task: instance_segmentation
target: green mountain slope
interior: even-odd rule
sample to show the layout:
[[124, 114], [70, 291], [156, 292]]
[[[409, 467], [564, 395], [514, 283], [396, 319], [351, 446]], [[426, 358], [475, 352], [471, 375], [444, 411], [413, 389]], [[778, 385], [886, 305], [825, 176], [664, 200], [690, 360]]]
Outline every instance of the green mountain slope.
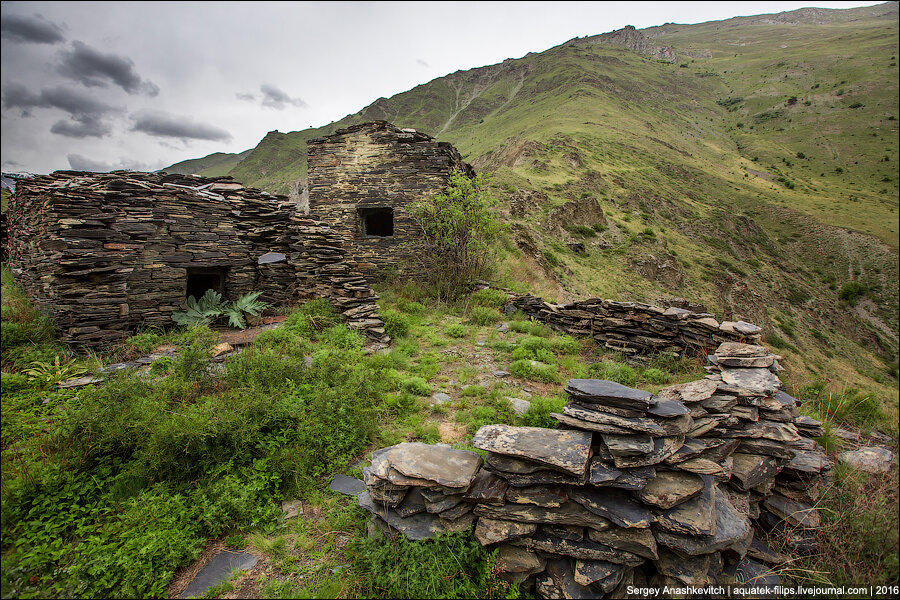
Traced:
[[238, 164], [251, 153], [253, 149], [249, 149], [240, 153], [225, 153], [217, 152], [202, 158], [183, 161], [162, 169], [167, 172], [171, 173], [186, 174], [195, 174], [208, 177], [212, 177], [226, 175]]
[[704, 304], [720, 318], [741, 317], [764, 325], [766, 341], [782, 351], [799, 379], [823, 379], [876, 389], [896, 406], [898, 327], [898, 80], [897, 76], [898, 4], [847, 10], [811, 9], [694, 25], [666, 25], [642, 31], [630, 29], [570, 41], [547, 51], [486, 67], [453, 73], [374, 104], [327, 127], [288, 133], [271, 132], [229, 173], [244, 183], [284, 194], [305, 181], [305, 140], [357, 122], [381, 119], [425, 132], [456, 145], [477, 170], [492, 173], [510, 234], [501, 256], [500, 281], [561, 299], [590, 295], [648, 301], [674, 295]]

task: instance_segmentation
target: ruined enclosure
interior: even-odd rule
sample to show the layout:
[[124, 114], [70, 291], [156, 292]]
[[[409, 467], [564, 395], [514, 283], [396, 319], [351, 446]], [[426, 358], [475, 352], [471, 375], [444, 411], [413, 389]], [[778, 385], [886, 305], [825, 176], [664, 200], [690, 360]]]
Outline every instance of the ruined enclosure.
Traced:
[[453, 146], [411, 129], [400, 129], [384, 121], [378, 121], [351, 126], [326, 137], [309, 140], [308, 181], [310, 212], [319, 216], [341, 237], [360, 272], [369, 273], [386, 270], [409, 274], [414, 270], [411, 243], [419, 236], [406, 208], [411, 203], [429, 198], [445, 189], [453, 172], [458, 170], [474, 177], [474, 172]]
[[10, 209], [9, 266], [19, 282], [41, 310], [54, 318], [64, 341], [93, 346], [121, 337], [141, 326], [171, 326], [173, 312], [182, 309], [188, 296], [199, 297], [211, 288], [231, 300], [253, 291], [262, 291], [261, 299], [274, 305], [293, 304], [305, 298], [328, 297], [353, 327], [363, 329], [372, 338], [384, 340], [383, 323], [376, 317], [376, 297], [364, 278], [349, 266], [342, 240], [317, 219], [297, 214], [287, 198], [244, 187], [228, 178], [207, 179], [189, 176], [125, 172], [99, 174], [65, 171], [19, 181]]

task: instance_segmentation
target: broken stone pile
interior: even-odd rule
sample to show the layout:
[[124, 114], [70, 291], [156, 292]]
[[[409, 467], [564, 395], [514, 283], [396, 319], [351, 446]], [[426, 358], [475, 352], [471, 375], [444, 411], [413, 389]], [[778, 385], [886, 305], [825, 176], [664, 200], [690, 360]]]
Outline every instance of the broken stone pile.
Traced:
[[742, 321], [718, 321], [710, 313], [696, 313], [686, 309], [673, 306], [666, 308], [635, 302], [620, 302], [595, 298], [563, 305], [548, 303], [537, 297], [525, 295], [514, 295], [511, 299], [512, 305], [558, 331], [577, 336], [590, 336], [605, 347], [628, 354], [641, 354], [666, 351], [681, 354], [688, 350], [705, 350], [727, 341], [758, 343], [761, 330], [758, 326]]
[[[433, 531], [457, 530], [476, 517], [474, 536], [483, 544], [498, 548], [497, 568], [505, 579], [533, 586], [538, 597], [575, 598], [625, 595], [628, 586], [699, 586], [748, 581], [777, 581], [767, 566], [785, 559], [756, 537], [758, 533], [782, 532], [792, 550], [808, 551], [814, 548], [819, 516], [814, 507], [827, 465], [824, 452], [810, 437], [822, 434], [821, 424], [799, 415], [797, 401], [780, 390], [778, 356], [757, 345], [725, 342], [712, 355], [707, 379], [667, 387], [655, 395], [609, 381], [573, 379], [565, 387], [570, 399], [561, 413], [551, 415], [559, 421], [557, 429], [488, 425], [477, 431], [472, 445], [487, 452], [482, 469], [477, 454], [420, 444], [411, 453], [397, 451], [398, 446], [377, 452], [365, 479], [370, 493], [363, 506], [382, 517], [381, 528], [405, 531], [400, 508], [419, 501], [442, 527]], [[452, 452], [467, 457], [466, 468], [446, 468], [437, 457]], [[410, 496], [416, 487], [431, 496], [418, 500]]]

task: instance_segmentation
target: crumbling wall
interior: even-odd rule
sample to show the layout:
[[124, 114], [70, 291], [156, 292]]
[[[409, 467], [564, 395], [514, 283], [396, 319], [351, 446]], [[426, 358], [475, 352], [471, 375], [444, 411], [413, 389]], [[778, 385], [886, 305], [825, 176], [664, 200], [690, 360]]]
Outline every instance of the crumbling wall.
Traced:
[[718, 322], [711, 313], [697, 313], [678, 307], [663, 308], [636, 302], [623, 302], [594, 298], [562, 305], [549, 303], [537, 297], [526, 295], [511, 295], [511, 305], [558, 331], [576, 336], [591, 336], [604, 347], [628, 354], [641, 354], [666, 351], [681, 354], [687, 352], [704, 355], [720, 343], [728, 341], [757, 343], [762, 329], [748, 322]]
[[[445, 190], [452, 172], [459, 170], [470, 176], [475, 175], [453, 146], [411, 129], [400, 129], [384, 121], [356, 125], [339, 130], [334, 135], [308, 140], [308, 184], [310, 213], [318, 216], [343, 238], [355, 268], [364, 274], [386, 269], [408, 274], [416, 263], [412, 259], [414, 250], [409, 246], [419, 235], [405, 208], [409, 203], [425, 199]], [[392, 212], [392, 235], [369, 235], [365, 230], [365, 210], [388, 209]]]
[[405, 535], [415, 540], [475, 526], [474, 535], [482, 544], [498, 549], [497, 569], [505, 579], [533, 586], [538, 598], [626, 597], [628, 586], [677, 588], [728, 584], [779, 585], [771, 566], [787, 560], [763, 541], [770, 532], [782, 536], [787, 548], [798, 553], [814, 552], [821, 518], [815, 507], [831, 468], [824, 451], [812, 438], [823, 434], [822, 424], [798, 413], [799, 402], [781, 390], [779, 358], [762, 346], [727, 342], [715, 349], [706, 379], [667, 387], [655, 395], [608, 381], [570, 379], [565, 390], [570, 395], [555, 429], [488, 424], [477, 432], [472, 443], [487, 456], [439, 445], [402, 444], [373, 452], [371, 467], [364, 467], [366, 489], [358, 503], [373, 514], [373, 525], [390, 536]]
[[252, 291], [261, 291], [263, 300], [277, 305], [290, 304], [304, 297], [330, 297], [345, 316], [377, 340], [385, 337], [382, 325], [375, 315], [375, 296], [362, 277], [346, 264], [342, 241], [326, 226], [296, 214], [286, 198], [243, 186], [226, 178], [207, 179], [177, 175], [123, 172], [104, 174], [60, 172], [20, 181], [9, 208], [10, 266], [18, 281], [40, 309], [54, 318], [64, 342], [94, 346], [120, 337], [140, 326], [171, 326], [173, 312], [184, 308], [189, 272], [194, 269], [213, 270], [224, 277], [224, 295], [231, 300]]

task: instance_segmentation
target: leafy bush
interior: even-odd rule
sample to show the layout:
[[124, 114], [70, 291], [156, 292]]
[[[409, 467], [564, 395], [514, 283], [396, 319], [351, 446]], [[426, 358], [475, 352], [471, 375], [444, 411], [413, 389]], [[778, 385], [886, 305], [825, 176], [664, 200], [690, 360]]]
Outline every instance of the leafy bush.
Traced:
[[340, 318], [331, 303], [325, 299], [315, 299], [306, 302], [291, 313], [282, 327], [308, 339], [315, 340], [321, 332], [341, 322]]
[[445, 329], [445, 333], [449, 336], [455, 338], [465, 338], [467, 335], [467, 329], [464, 325], [460, 324], [453, 324]]
[[481, 306], [499, 309], [503, 307], [508, 301], [508, 296], [506, 292], [491, 288], [486, 288], [475, 291], [470, 297], [475, 306]]
[[319, 337], [320, 342], [339, 349], [350, 350], [363, 348], [364, 342], [362, 335], [357, 331], [349, 329], [344, 325], [335, 325], [324, 331]]
[[563, 227], [569, 232], [576, 235], [587, 238], [588, 237], [596, 237], [596, 231], [592, 228], [587, 226], [581, 225], [567, 225]]
[[550, 413], [561, 413], [566, 401], [564, 398], [556, 397], [547, 398], [538, 396], [530, 399], [530, 406], [528, 410], [522, 418], [525, 425], [534, 427], [555, 428], [558, 422], [550, 416]]
[[473, 180], [455, 171], [446, 190], [430, 199], [414, 203], [408, 207], [409, 214], [421, 231], [422, 236], [412, 257], [419, 261], [429, 283], [436, 289], [443, 300], [454, 300], [462, 295], [473, 280], [485, 278], [490, 269], [492, 256], [491, 245], [500, 231], [500, 226], [494, 215], [492, 208], [495, 202], [488, 189], [484, 177], [479, 175]]
[[644, 370], [642, 374], [643, 379], [655, 384], [660, 384], [660, 385], [668, 383], [669, 379], [669, 374], [660, 369], [651, 367]]
[[75, 364], [75, 360], [73, 359], [61, 364], [57, 355], [52, 362], [48, 361], [35, 361], [30, 367], [24, 370], [30, 379], [36, 380], [44, 386], [54, 385], [62, 381], [73, 378], [78, 377], [86, 372], [84, 368]]
[[602, 379], [616, 382], [633, 388], [637, 381], [637, 377], [633, 368], [624, 363], [607, 360], [600, 362], [591, 364], [589, 368], [589, 372], [593, 378]]
[[864, 283], [857, 281], [850, 281], [843, 285], [840, 290], [838, 296], [841, 301], [852, 306], [856, 305], [860, 297], [865, 296], [868, 292], [868, 287]]
[[526, 379], [548, 383], [558, 383], [559, 379], [556, 365], [547, 364], [527, 359], [519, 359], [510, 364], [509, 370], [514, 375]]
[[470, 322], [476, 325], [485, 326], [494, 324], [499, 320], [500, 316], [497, 310], [495, 309], [484, 306], [476, 306], [471, 310], [469, 317]]
[[411, 598], [518, 598], [518, 590], [493, 575], [493, 570], [496, 551], [489, 550], [476, 541], [470, 531], [443, 535], [431, 540], [415, 542], [402, 536], [395, 542], [388, 541], [384, 536], [364, 537], [354, 545], [354, 569], [359, 572], [366, 587], [362, 595], [366, 597]]
[[407, 336], [410, 329], [410, 321], [408, 317], [402, 314], [392, 310], [382, 310], [379, 315], [385, 324], [385, 331], [392, 339], [399, 339]]
[[244, 330], [247, 326], [245, 313], [257, 316], [270, 305], [258, 299], [262, 292], [251, 292], [242, 296], [233, 302], [225, 301], [217, 291], [209, 289], [199, 301], [193, 296], [189, 296], [186, 302], [187, 310], [174, 312], [171, 317], [180, 325], [191, 327], [197, 325], [209, 325], [220, 320], [226, 320], [230, 326]]
[[432, 392], [432, 386], [426, 382], [424, 378], [415, 376], [407, 377], [402, 380], [401, 385], [402, 389], [419, 396], [429, 396]]
[[397, 306], [399, 310], [407, 314], [418, 315], [422, 314], [425, 310], [425, 306], [419, 302], [405, 299], [401, 297], [397, 301]]

